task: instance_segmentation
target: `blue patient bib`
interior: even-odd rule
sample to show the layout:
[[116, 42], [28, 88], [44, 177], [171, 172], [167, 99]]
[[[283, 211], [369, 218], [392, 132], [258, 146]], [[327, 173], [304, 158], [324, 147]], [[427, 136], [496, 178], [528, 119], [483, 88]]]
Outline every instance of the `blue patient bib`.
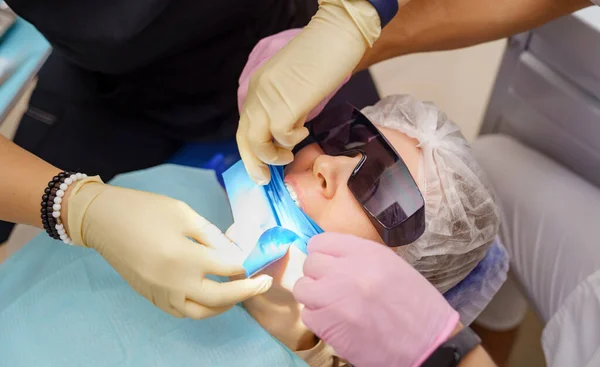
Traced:
[[[46, 366], [178, 366], [307, 366], [304, 362], [267, 332], [240, 306], [236, 306], [227, 312], [216, 317], [198, 321], [175, 318], [159, 310], [131, 289], [100, 255], [93, 250], [69, 246], [53, 240], [43, 234], [37, 237], [0, 266], [0, 365], [13, 367]], [[226, 230], [232, 222], [228, 201], [213, 172], [177, 166], [166, 165], [117, 177], [112, 184], [163, 194], [183, 201], [222, 230]]]
[[295, 246], [307, 254], [307, 245], [310, 238], [324, 231], [296, 205], [285, 186], [284, 179], [284, 170], [282, 166], [270, 166], [271, 180], [266, 186], [256, 185], [250, 178], [241, 160], [226, 171], [222, 174], [230, 203], [237, 232], [244, 234], [237, 239], [238, 245], [247, 250], [252, 249], [243, 265], [246, 272], [246, 276], [250, 277], [283, 257], [291, 246]]

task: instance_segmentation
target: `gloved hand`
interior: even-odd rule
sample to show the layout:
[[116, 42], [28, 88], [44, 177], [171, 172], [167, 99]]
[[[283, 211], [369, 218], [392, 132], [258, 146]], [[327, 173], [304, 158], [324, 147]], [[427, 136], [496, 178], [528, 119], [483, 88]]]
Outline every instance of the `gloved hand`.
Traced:
[[[250, 54], [247, 62], [239, 78], [238, 97], [238, 107], [241, 114], [243, 110], [244, 103], [246, 99], [251, 78], [254, 72], [286, 45], [302, 31], [302, 29], [290, 29], [265, 38], [259, 41]], [[349, 74], [344, 81], [339, 85], [323, 100], [317, 104], [307, 116], [306, 121], [310, 121], [320, 114], [327, 104], [339, 90], [342, 86], [346, 84], [350, 78]]]
[[[74, 244], [95, 248], [128, 283], [131, 287], [158, 307], [173, 316], [199, 319], [214, 316], [225, 311], [237, 303], [269, 289], [272, 279], [267, 276], [221, 283], [206, 279], [207, 274], [226, 276], [243, 273], [242, 262], [243, 258], [241, 250], [234, 244], [215, 226], [196, 213], [184, 203], [167, 197], [150, 193], [105, 185], [97, 178], [89, 178], [76, 183], [68, 197], [68, 232]], [[186, 237], [194, 239], [196, 243]]]
[[304, 265], [304, 277], [297, 282], [293, 291], [297, 301], [305, 305], [301, 320], [322, 339], [333, 347], [339, 356], [358, 366], [418, 366], [442, 343], [448, 339], [458, 322], [459, 316], [448, 304], [440, 293], [423, 277], [390, 249], [380, 244], [348, 235], [325, 233], [311, 238], [308, 247], [308, 257]]
[[248, 94], [240, 115], [240, 121], [236, 137], [241, 156], [249, 174], [256, 183], [266, 184], [271, 179], [267, 164], [281, 165], [287, 164], [293, 160], [292, 148], [308, 135], [307, 129], [303, 126], [308, 115], [315, 106], [335, 90], [353, 71], [366, 51], [379, 36], [381, 29], [379, 15], [373, 6], [366, 0], [319, 0], [319, 9], [307, 26], [292, 40], [253, 74], [249, 83]]

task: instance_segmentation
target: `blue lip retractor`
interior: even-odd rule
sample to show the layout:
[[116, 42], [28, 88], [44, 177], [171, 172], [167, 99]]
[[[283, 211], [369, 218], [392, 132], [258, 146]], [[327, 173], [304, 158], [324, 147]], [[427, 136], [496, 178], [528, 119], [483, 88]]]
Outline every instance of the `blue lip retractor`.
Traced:
[[242, 234], [238, 239], [238, 245], [244, 248], [253, 248], [243, 264], [247, 277], [251, 277], [269, 265], [284, 257], [291, 246], [295, 246], [307, 254], [308, 239], [324, 231], [296, 205], [284, 184], [284, 171], [282, 166], [270, 166], [271, 180], [266, 186], [256, 185], [250, 178], [241, 160], [222, 174], [230, 203], [237, 232]]

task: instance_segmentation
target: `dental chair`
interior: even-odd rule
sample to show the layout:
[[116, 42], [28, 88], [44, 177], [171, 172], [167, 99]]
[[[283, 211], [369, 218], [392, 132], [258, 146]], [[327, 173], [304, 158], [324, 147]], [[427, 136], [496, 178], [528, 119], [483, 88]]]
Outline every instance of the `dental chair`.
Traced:
[[[511, 257], [511, 269], [515, 282], [506, 282], [509, 289], [500, 291], [499, 297], [490, 304], [490, 319], [483, 317], [482, 326], [495, 329], [504, 323], [504, 329], [516, 328], [524, 316], [528, 304], [520, 295], [519, 288], [542, 320], [547, 323], [557, 310], [551, 305], [556, 296], [563, 300], [577, 284], [563, 284], [562, 288], [554, 286], [554, 281], [522, 269], [532, 266], [559, 269], [557, 273], [570, 271], [574, 282], [593, 271], [581, 263], [581, 259], [598, 259], [598, 227], [600, 220], [600, 67], [600, 25], [600, 10], [594, 7], [557, 20], [530, 32], [513, 37], [509, 41], [479, 136], [472, 146], [479, 163], [487, 174], [496, 192], [502, 211], [500, 236]], [[545, 250], [543, 244], [560, 238], [566, 247], [556, 250], [556, 257], [535, 256]], [[534, 264], [525, 263], [521, 258], [533, 259]], [[536, 285], [527, 289], [526, 284]]]

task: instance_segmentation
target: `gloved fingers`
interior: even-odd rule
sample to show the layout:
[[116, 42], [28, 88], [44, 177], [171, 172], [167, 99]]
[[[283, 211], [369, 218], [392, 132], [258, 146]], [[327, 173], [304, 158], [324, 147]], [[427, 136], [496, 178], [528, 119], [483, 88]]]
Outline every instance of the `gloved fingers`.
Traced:
[[193, 218], [189, 224], [186, 227], [185, 235], [191, 237], [204, 246], [226, 253], [230, 252], [234, 254], [237, 252], [241, 252], [240, 248], [234, 243], [216, 226], [201, 216], [194, 212]]
[[266, 292], [272, 286], [272, 278], [265, 275], [261, 275], [255, 278], [250, 278], [220, 283], [209, 279], [205, 279], [190, 290], [187, 294], [188, 299], [202, 305], [215, 308], [233, 305], [256, 295]]
[[238, 129], [236, 138], [240, 155], [250, 178], [256, 183], [260, 185], [266, 185], [270, 180], [270, 172], [268, 166], [257, 157], [251, 149], [242, 129]]
[[242, 265], [244, 257], [243, 253], [238, 249], [231, 251], [216, 250], [208, 248], [201, 248], [203, 247], [196, 244], [195, 248], [186, 252], [185, 257], [187, 261], [189, 269], [197, 269], [201, 276], [208, 274], [220, 276], [231, 276], [241, 274], [245, 271]]
[[[326, 333], [330, 331], [332, 327], [335, 328], [339, 324], [340, 318], [335, 312], [335, 309], [333, 314], [330, 308], [318, 308], [312, 309], [305, 307], [301, 312], [301, 319], [304, 324], [320, 338], [324, 337]], [[329, 343], [328, 339], [323, 341]]]
[[336, 268], [336, 259], [331, 256], [317, 252], [309, 255], [303, 265], [303, 271], [304, 275], [316, 280], [318, 280], [330, 273]]
[[158, 289], [150, 293], [150, 301], [157, 307], [167, 313], [175, 317], [181, 318], [185, 317], [183, 313], [175, 307], [170, 301], [170, 296], [168, 291], [164, 290], [158, 290]]
[[304, 116], [301, 123], [298, 123], [299, 126], [291, 126], [291, 131], [289, 126], [284, 125], [286, 124], [279, 124], [275, 123], [271, 125], [271, 132], [275, 140], [283, 146], [292, 147], [292, 148], [304, 140], [309, 134], [308, 129], [303, 125], [306, 119], [306, 116]]
[[332, 292], [335, 292], [335, 289], [331, 287], [332, 283], [325, 280], [320, 280], [318, 281], [306, 276], [297, 281], [293, 289], [293, 294], [296, 300], [307, 308], [315, 310], [325, 307], [331, 303]]
[[286, 165], [292, 162], [294, 157], [292, 152], [290, 148], [279, 146], [273, 141], [267, 141], [269, 142], [260, 143], [254, 146], [253, 150], [258, 158], [263, 162], [267, 164], [274, 165]]
[[185, 300], [183, 306], [182, 313], [187, 317], [191, 319], [198, 320], [213, 317], [225, 312], [235, 305], [231, 305], [223, 307], [217, 307], [215, 308], [203, 306], [193, 301], [189, 300]]

